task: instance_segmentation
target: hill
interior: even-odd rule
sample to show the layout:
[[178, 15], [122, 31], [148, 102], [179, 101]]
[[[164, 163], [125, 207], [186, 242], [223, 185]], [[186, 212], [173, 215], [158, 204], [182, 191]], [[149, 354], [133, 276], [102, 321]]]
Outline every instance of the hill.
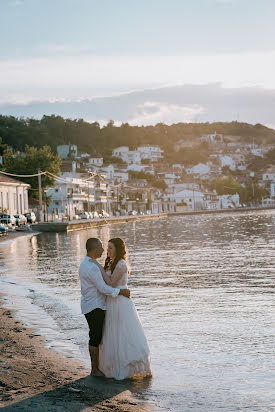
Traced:
[[78, 146], [80, 152], [99, 153], [105, 156], [110, 156], [112, 149], [119, 146], [125, 145], [133, 149], [140, 145], [146, 144], [159, 145], [170, 156], [175, 152], [176, 144], [183, 141], [191, 142], [203, 134], [210, 134], [216, 132], [234, 139], [234, 135], [239, 142], [249, 142], [257, 144], [266, 144], [275, 143], [275, 130], [271, 129], [260, 124], [253, 125], [245, 123], [234, 122], [226, 123], [222, 122], [210, 123], [178, 123], [170, 126], [160, 123], [155, 126], [130, 126], [127, 122], [116, 128], [111, 120], [106, 126], [102, 127], [96, 122], [91, 123], [87, 122], [82, 119], [65, 119], [60, 116], [53, 116], [43, 116], [41, 120], [25, 118], [17, 118], [10, 116], [0, 116], [0, 135], [4, 143], [18, 150], [23, 151], [26, 145], [34, 146], [39, 148], [45, 145], [49, 145], [55, 152], [57, 145], [70, 143]]

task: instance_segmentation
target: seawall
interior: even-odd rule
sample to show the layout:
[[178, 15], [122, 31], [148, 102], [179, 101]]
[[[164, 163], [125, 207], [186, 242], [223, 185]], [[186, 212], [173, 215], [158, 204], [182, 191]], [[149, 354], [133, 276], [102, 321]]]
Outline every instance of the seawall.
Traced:
[[55, 222], [39, 223], [31, 226], [35, 230], [41, 232], [67, 232], [86, 229], [92, 228], [108, 224], [113, 224], [126, 223], [135, 221], [148, 220], [158, 218], [163, 218], [168, 217], [168, 213], [163, 213], [159, 214], [144, 215], [132, 216], [118, 217], [87, 220], [80, 220], [65, 222]]
[[55, 222], [39, 223], [32, 226], [33, 230], [41, 232], [67, 232], [86, 229], [92, 228], [108, 224], [115, 224], [132, 222], [137, 221], [154, 219], [159, 218], [165, 218], [171, 216], [197, 215], [206, 214], [242, 213], [250, 211], [270, 210], [275, 209], [274, 207], [252, 207], [250, 208], [220, 209], [216, 210], [184, 211], [186, 212], [174, 212], [155, 214], [148, 215], [126, 216], [119, 217], [107, 218], [88, 220], [80, 220], [65, 222]]

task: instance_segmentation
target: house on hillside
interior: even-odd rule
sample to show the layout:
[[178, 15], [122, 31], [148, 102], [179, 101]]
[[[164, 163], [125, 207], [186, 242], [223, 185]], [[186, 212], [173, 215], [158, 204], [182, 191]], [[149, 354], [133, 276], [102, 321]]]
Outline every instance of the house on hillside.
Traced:
[[206, 174], [210, 172], [210, 168], [208, 164], [206, 164], [200, 163], [190, 168], [187, 168], [186, 171], [187, 174], [197, 174], [202, 175]]
[[215, 133], [211, 134], [208, 134], [202, 135], [201, 140], [210, 143], [218, 143], [216, 142], [222, 143], [223, 141], [223, 135], [221, 134], [217, 134], [215, 130]]
[[120, 146], [122, 147], [115, 148], [112, 152], [112, 156], [120, 158], [128, 164], [140, 164], [141, 162], [141, 153], [135, 150], [130, 152], [129, 147], [125, 146]]
[[72, 145], [68, 144], [70, 145], [58, 145], [57, 148], [57, 152], [59, 156], [63, 159], [66, 159], [72, 157], [72, 158], [76, 158], [78, 154], [78, 150], [77, 145]]
[[275, 182], [275, 166], [271, 165], [273, 166], [269, 166], [262, 175], [262, 180], [266, 182], [268, 182], [266, 181]]
[[152, 161], [152, 162], [156, 162], [164, 157], [162, 153], [165, 152], [159, 148], [161, 147], [157, 146], [150, 145], [146, 145], [144, 146], [139, 146], [137, 149], [141, 156], [141, 159], [148, 159]]
[[89, 157], [89, 159], [88, 164], [90, 165], [94, 165], [100, 167], [103, 165], [103, 156], [99, 154], [94, 154]]
[[9, 177], [5, 175], [0, 173], [0, 211], [9, 214], [22, 214], [28, 212], [28, 190], [30, 187], [30, 185], [15, 179]]

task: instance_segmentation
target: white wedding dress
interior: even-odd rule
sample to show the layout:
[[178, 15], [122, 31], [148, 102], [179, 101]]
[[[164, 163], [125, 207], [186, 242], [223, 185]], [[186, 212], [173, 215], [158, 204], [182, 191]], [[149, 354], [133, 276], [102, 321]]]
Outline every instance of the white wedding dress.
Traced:
[[[99, 360], [99, 369], [103, 372], [106, 377], [119, 380], [131, 378], [151, 376], [150, 351], [139, 317], [132, 300], [120, 295], [117, 298], [107, 297], [107, 308], [105, 316], [105, 322], [102, 342], [99, 348], [100, 357]], [[119, 271], [121, 276], [114, 287], [123, 288], [127, 288], [128, 272], [128, 267], [126, 262], [121, 259], [117, 264], [115, 270], [117, 275]], [[111, 272], [107, 274], [112, 277]]]

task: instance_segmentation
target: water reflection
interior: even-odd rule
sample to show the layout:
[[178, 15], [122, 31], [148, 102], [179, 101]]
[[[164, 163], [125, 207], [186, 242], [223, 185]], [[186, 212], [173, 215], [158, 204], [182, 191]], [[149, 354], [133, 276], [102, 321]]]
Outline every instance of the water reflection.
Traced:
[[241, 409], [268, 411], [272, 410], [273, 354], [274, 284], [275, 212], [265, 211], [259, 213], [188, 216], [107, 226], [66, 234], [42, 234], [32, 238], [23, 238], [10, 244], [2, 245], [0, 252], [1, 266], [0, 282], [3, 289], [21, 309], [22, 316], [28, 316], [47, 336], [49, 346], [69, 352], [87, 362], [88, 356], [86, 349], [87, 333], [85, 322], [79, 312], [79, 290], [78, 267], [85, 253], [85, 244], [88, 237], [101, 237], [105, 251], [110, 237], [123, 237], [129, 249], [129, 258], [132, 270], [129, 282], [133, 297], [151, 346], [154, 377], [148, 387], [139, 389], [148, 399], [156, 400], [158, 404], [180, 412], [192, 409], [199, 411], [215, 411], [222, 408], [227, 411]]

